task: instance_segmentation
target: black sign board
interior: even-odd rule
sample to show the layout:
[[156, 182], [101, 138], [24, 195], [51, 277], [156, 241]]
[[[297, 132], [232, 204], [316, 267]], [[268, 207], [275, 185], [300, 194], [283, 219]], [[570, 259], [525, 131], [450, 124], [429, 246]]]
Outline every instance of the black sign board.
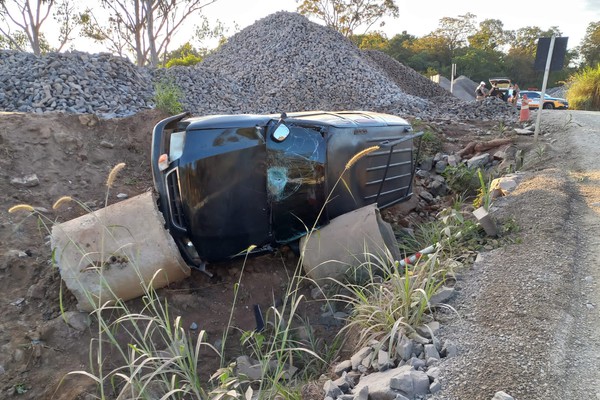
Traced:
[[[568, 37], [556, 37], [555, 40], [550, 67], [550, 71], [562, 70], [564, 64], [564, 60], [566, 52]], [[534, 64], [534, 70], [545, 70], [547, 59], [550, 46], [551, 38], [539, 38], [537, 47], [536, 58]]]

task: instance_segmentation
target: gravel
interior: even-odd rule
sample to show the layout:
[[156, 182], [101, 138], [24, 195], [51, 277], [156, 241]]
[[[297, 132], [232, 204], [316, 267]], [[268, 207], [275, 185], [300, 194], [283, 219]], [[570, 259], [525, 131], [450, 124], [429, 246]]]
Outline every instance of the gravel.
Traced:
[[311, 110], [365, 110], [385, 112], [406, 117], [453, 119], [515, 121], [516, 110], [503, 103], [462, 101], [411, 69], [380, 52], [359, 50], [352, 42], [335, 31], [315, 23], [296, 13], [278, 12], [262, 19], [233, 36], [217, 51], [195, 66], [166, 69], [139, 68], [126, 59], [106, 54], [90, 54], [81, 52], [51, 53], [40, 57], [13, 51], [0, 51], [0, 111], [92, 113], [105, 118], [126, 116], [154, 106], [153, 96], [155, 83], [166, 79], [175, 83], [184, 94], [181, 101], [185, 109], [195, 114], [272, 113]]

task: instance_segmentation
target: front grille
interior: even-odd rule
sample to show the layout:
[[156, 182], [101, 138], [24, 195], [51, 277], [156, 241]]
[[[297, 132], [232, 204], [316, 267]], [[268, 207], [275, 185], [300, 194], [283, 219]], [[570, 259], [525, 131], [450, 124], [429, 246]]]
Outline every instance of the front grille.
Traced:
[[413, 168], [412, 151], [412, 139], [395, 147], [374, 152], [367, 156], [368, 162], [366, 166], [366, 180], [365, 185], [366, 191], [363, 195], [363, 199], [369, 202], [377, 200], [378, 206], [382, 208], [403, 200], [411, 195], [411, 186]]
[[168, 193], [168, 197], [169, 209], [171, 217], [171, 223], [175, 226], [181, 229], [185, 230], [185, 228], [182, 205], [179, 186], [179, 178], [178, 169], [173, 169], [167, 173], [166, 178], [166, 184]]

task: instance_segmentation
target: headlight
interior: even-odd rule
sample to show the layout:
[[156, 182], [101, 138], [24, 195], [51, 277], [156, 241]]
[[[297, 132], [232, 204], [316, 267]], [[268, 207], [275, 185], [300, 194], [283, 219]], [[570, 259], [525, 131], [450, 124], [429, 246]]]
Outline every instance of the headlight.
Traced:
[[181, 131], [179, 132], [175, 132], [170, 135], [169, 158], [170, 162], [174, 161], [180, 158], [182, 154], [185, 140], [186, 131]]

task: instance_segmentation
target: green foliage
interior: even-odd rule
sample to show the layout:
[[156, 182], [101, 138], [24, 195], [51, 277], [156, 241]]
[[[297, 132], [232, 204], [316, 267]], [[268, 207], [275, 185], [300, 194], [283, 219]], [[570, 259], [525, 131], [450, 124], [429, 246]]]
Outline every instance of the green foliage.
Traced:
[[[393, 0], [368, 0], [364, 1], [346, 0], [333, 0], [329, 1], [317, 0], [298, 0], [299, 4], [297, 11], [301, 14], [315, 17], [347, 37], [351, 36], [360, 27], [365, 27], [365, 32], [379, 21], [386, 16], [399, 17], [399, 9]], [[383, 22], [378, 25], [383, 27]]]
[[446, 167], [442, 175], [444, 176], [449, 187], [455, 192], [464, 194], [468, 196], [474, 195], [480, 186], [480, 183], [477, 174], [477, 170], [470, 168], [465, 164], [461, 163], [454, 167], [450, 166]]
[[446, 270], [442, 268], [438, 251], [430, 256], [425, 256], [413, 266], [399, 267], [398, 263], [386, 257], [365, 253], [366, 261], [357, 268], [368, 272], [366, 279], [357, 283], [335, 281], [343, 290], [334, 297], [352, 311], [347, 325], [342, 328], [340, 335], [352, 330], [358, 334], [358, 347], [363, 346], [376, 339], [393, 354], [403, 334], [410, 333], [418, 326], [422, 325], [431, 311], [430, 299], [445, 282]]
[[177, 114], [183, 112], [183, 108], [181, 101], [183, 94], [180, 88], [171, 80], [166, 79], [156, 83], [155, 88], [154, 99], [157, 109], [172, 114]]
[[570, 81], [569, 88], [567, 92], [566, 97], [569, 102], [569, 108], [578, 110], [599, 111], [600, 109], [600, 64], [598, 64], [594, 67], [585, 67], [581, 72], [574, 74]]
[[482, 170], [479, 168], [477, 171], [477, 175], [479, 182], [479, 186], [477, 195], [473, 203], [475, 208], [483, 207], [485, 210], [489, 210], [492, 200], [492, 194], [490, 191], [491, 179], [486, 179]]
[[389, 42], [385, 34], [386, 33], [376, 31], [360, 35], [354, 35], [350, 36], [350, 40], [359, 48], [365, 50], [373, 50], [386, 51]]
[[597, 66], [600, 62], [600, 21], [598, 22], [591, 22], [587, 27], [585, 36], [580, 45], [579, 51], [583, 60], [583, 65], [589, 67], [593, 67]]
[[443, 146], [444, 142], [437, 133], [429, 129], [425, 129], [423, 135], [420, 139], [421, 141], [421, 145], [419, 157], [419, 161], [420, 161], [427, 157], [431, 157], [440, 152], [443, 151]]
[[174, 66], [189, 66], [194, 65], [202, 61], [202, 57], [198, 53], [191, 45], [189, 41], [177, 50], [167, 55], [166, 59], [168, 60], [165, 65], [166, 68], [170, 68]]

